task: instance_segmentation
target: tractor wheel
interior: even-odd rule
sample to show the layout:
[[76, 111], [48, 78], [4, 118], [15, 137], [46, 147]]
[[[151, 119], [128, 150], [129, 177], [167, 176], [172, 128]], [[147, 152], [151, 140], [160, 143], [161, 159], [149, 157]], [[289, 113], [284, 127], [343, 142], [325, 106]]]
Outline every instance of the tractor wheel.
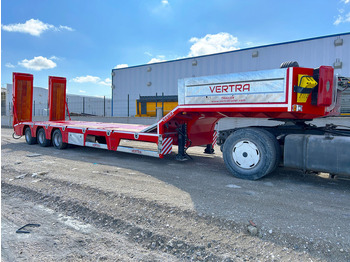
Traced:
[[251, 180], [256, 180], [274, 171], [278, 165], [281, 157], [280, 147], [276, 138], [266, 130], [257, 128], [245, 128], [243, 129], [239, 129], [230, 135], [224, 144], [223, 153], [224, 162], [233, 175], [239, 178]]

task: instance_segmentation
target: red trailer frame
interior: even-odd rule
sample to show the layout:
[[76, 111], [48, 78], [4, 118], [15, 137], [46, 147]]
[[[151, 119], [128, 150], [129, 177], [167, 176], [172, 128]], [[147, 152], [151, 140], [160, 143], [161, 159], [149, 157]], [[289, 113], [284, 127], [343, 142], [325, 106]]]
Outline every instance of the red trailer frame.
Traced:
[[[32, 122], [32, 116], [27, 114], [32, 111], [33, 87], [33, 76], [28, 74], [13, 73], [13, 85], [14, 117], [13, 126], [16, 134], [30, 136], [33, 142], [40, 132], [42, 139], [38, 143], [43, 146], [49, 145], [50, 139], [55, 147], [61, 148], [61, 144], [72, 144], [150, 156], [162, 158], [172, 152], [172, 145], [179, 145], [179, 158], [183, 159], [186, 148], [191, 146], [208, 145], [214, 145], [218, 136], [214, 127], [220, 119], [226, 117], [246, 117], [284, 119], [311, 119], [332, 114], [331, 101], [329, 93], [333, 94], [335, 89], [333, 83], [333, 67], [322, 66], [318, 72], [320, 81], [318, 85], [319, 95], [316, 105], [312, 100], [310, 96], [305, 103], [298, 102], [297, 96], [298, 92], [308, 92], [305, 88], [295, 89], [299, 86], [298, 79], [301, 75], [313, 76], [315, 69], [296, 67], [285, 68], [285, 78], [283, 79], [284, 97], [278, 102], [270, 101], [257, 103], [251, 102], [232, 102], [228, 103], [222, 102], [206, 104], [182, 103], [155, 124], [150, 126], [127, 124], [88, 122], [65, 120], [66, 109], [68, 110], [66, 103], [66, 79], [59, 77], [49, 77], [49, 121]], [[151, 151], [138, 148], [125, 147], [120, 145], [121, 140], [128, 140], [157, 143], [157, 151]], [[247, 81], [219, 84], [209, 86], [211, 92], [218, 92], [214, 95], [220, 96], [228, 90], [227, 86], [238, 86], [241, 93], [243, 85], [247, 85]], [[208, 88], [204, 84], [201, 88]], [[254, 80], [251, 85], [258, 81]], [[235, 96], [230, 94], [231, 99]]]

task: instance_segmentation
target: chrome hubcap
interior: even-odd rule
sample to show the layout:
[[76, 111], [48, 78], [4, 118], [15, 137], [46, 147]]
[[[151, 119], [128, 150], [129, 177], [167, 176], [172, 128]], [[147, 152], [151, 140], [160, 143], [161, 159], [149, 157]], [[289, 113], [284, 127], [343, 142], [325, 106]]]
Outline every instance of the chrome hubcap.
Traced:
[[250, 141], [244, 140], [243, 140], [234, 145], [232, 152], [232, 157], [236, 165], [244, 169], [251, 169], [253, 168], [260, 162], [261, 156], [260, 152], [256, 145]]

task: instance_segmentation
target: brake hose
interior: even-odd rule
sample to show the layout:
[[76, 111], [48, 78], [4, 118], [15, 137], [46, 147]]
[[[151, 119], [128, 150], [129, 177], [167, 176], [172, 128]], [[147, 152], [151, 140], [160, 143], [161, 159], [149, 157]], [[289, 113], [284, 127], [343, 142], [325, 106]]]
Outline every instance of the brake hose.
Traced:
[[13, 132], [12, 137], [15, 139], [20, 139], [22, 136], [15, 137], [15, 132]]

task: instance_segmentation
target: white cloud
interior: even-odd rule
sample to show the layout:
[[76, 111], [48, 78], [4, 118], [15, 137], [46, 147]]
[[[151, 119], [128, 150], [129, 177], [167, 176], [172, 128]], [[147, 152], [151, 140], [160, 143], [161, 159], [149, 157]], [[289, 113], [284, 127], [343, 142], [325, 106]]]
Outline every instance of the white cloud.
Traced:
[[37, 56], [39, 57], [35, 57], [32, 59], [31, 60], [25, 59], [17, 63], [20, 65], [28, 69], [39, 71], [43, 69], [51, 69], [56, 67], [56, 63], [51, 60], [47, 58], [42, 56]]
[[85, 93], [87, 92], [83, 90], [79, 90], [80, 93]]
[[119, 64], [115, 66], [114, 69], [124, 68], [128, 67], [128, 64]]
[[109, 78], [107, 78], [103, 81], [100, 81], [99, 84], [106, 85], [107, 86], [111, 86], [112, 82], [113, 81]]
[[238, 38], [231, 35], [228, 33], [222, 32], [214, 35], [208, 34], [202, 38], [198, 38], [194, 37], [190, 39], [190, 42], [194, 44], [191, 46], [189, 55], [190, 57], [216, 53], [235, 50], [238, 49]]
[[[238, 44], [238, 38], [231, 35], [228, 33], [222, 32], [217, 34], [211, 35], [213, 34], [208, 34], [202, 38], [198, 38], [194, 37], [189, 40], [192, 44], [189, 54], [186, 56], [175, 57], [174, 59], [184, 59], [182, 58], [197, 56], [222, 52], [235, 50], [239, 49]], [[150, 60], [147, 64], [157, 63], [162, 62], [169, 60], [163, 55], [157, 55]], [[256, 46], [257, 44], [252, 42], [248, 42], [245, 44], [249, 47], [252, 46]], [[148, 56], [153, 56], [151, 53], [147, 51], [143, 53]]]
[[350, 12], [345, 15], [346, 16], [342, 15], [342, 13], [341, 11], [337, 18], [334, 22], [333, 24], [335, 25], [339, 25], [341, 23], [345, 23], [350, 22]]
[[338, 25], [342, 22], [343, 18], [341, 15], [338, 15], [337, 19], [335, 20], [333, 24], [336, 25]]
[[6, 63], [5, 66], [9, 68], [14, 68], [15, 66], [14, 65], [10, 63]]
[[52, 56], [48, 59], [53, 60], [60, 60], [60, 58], [55, 56]]
[[79, 83], [96, 83], [100, 81], [101, 79], [99, 77], [87, 75], [85, 76], [83, 76], [77, 77], [71, 80], [74, 82]]
[[158, 57], [156, 58], [152, 58], [147, 64], [157, 63], [167, 61], [163, 59], [162, 59]]
[[37, 19], [31, 19], [24, 22], [26, 23], [21, 24], [21, 23], [5, 25], [1, 25], [2, 29], [6, 31], [13, 32], [27, 33], [33, 36], [39, 36], [44, 32], [48, 30], [60, 31], [63, 30], [74, 31], [71, 27], [59, 25], [61, 26], [57, 27], [53, 25], [45, 23]]
[[161, 17], [166, 18], [170, 15], [172, 9], [170, 4], [168, 0], [161, 0], [159, 4], [151, 9], [151, 12], [156, 15]]
[[74, 29], [68, 26], [63, 26], [61, 25], [57, 28], [60, 30], [74, 31]]
[[81, 83], [90, 83], [102, 85], [110, 86], [112, 81], [111, 80], [110, 78], [106, 78], [105, 80], [101, 80], [101, 78], [96, 76], [87, 75], [85, 76], [76, 77], [71, 80], [72, 82]]
[[350, 2], [350, 0], [342, 0], [342, 2], [346, 3], [344, 4], [349, 4]]

